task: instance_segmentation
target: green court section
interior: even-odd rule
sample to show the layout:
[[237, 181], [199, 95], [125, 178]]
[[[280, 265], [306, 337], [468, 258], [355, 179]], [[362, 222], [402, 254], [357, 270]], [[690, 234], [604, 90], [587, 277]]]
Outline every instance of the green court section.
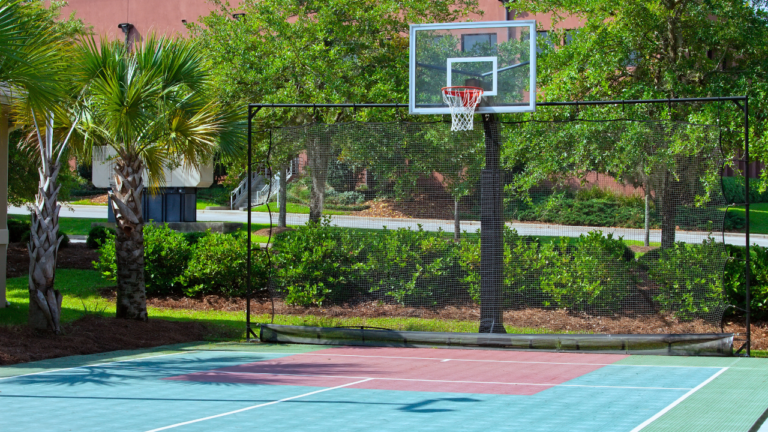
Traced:
[[[694, 393], [643, 429], [643, 432], [676, 432], [680, 431], [715, 432], [748, 432], [768, 408], [768, 359], [740, 358], [665, 357], [655, 356], [633, 356], [615, 363], [630, 365], [703, 367], [725, 367], [729, 368], [712, 381]], [[764, 426], [761, 430], [767, 430]]]

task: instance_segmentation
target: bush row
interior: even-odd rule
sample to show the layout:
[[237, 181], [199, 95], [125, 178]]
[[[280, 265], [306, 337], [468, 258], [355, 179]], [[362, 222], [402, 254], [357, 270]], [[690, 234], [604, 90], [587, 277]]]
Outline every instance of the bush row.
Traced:
[[[665, 251], [654, 250], [637, 259], [621, 239], [595, 231], [577, 238], [546, 240], [523, 236], [505, 226], [504, 241], [503, 306], [524, 305], [532, 307], [554, 307], [608, 313], [618, 312], [639, 295], [640, 285], [650, 280], [654, 288], [649, 292], [656, 307], [684, 319], [720, 313], [726, 303], [743, 304], [743, 250], [735, 247], [725, 247], [711, 239], [696, 245], [679, 243]], [[273, 288], [290, 304], [304, 306], [336, 304], [358, 299], [379, 299], [411, 306], [434, 306], [450, 303], [480, 303], [480, 243], [476, 236], [466, 236], [464, 241], [455, 243], [440, 232], [427, 232], [423, 228], [374, 231], [361, 235], [354, 230], [335, 228], [326, 219], [320, 224], [309, 224], [279, 235], [274, 242], [269, 266], [264, 253], [253, 253], [254, 289], [265, 288], [271, 268]], [[246, 240], [242, 234], [228, 235], [210, 233], [180, 234], [164, 226], [145, 226], [145, 278], [149, 294], [179, 293], [191, 296], [212, 293], [233, 296], [245, 294]], [[768, 249], [755, 247], [752, 251], [753, 310], [757, 313], [765, 308], [768, 297]], [[113, 236], [107, 232], [107, 241], [100, 248], [101, 261], [95, 265], [106, 278], [114, 280], [116, 271]], [[726, 278], [719, 270], [726, 267]]]
[[[637, 197], [623, 197], [605, 192], [601, 194], [590, 189], [585, 192], [555, 194], [544, 197], [535, 197], [531, 203], [515, 201], [507, 203], [507, 211], [511, 218], [523, 221], [535, 221], [575, 226], [585, 226], [643, 228], [645, 221], [644, 201]], [[725, 212], [713, 207], [698, 207], [678, 206], [676, 216], [676, 225], [682, 229], [706, 231], [720, 231], [719, 223], [724, 220], [724, 229], [728, 231], [743, 229], [745, 225], [745, 218], [732, 212]], [[650, 228], [659, 228], [661, 218], [654, 205], [650, 205]]]

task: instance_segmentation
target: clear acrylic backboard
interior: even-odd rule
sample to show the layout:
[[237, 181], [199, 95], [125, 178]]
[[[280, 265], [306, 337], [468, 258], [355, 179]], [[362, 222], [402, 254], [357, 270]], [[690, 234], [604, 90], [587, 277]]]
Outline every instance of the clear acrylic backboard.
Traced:
[[410, 25], [409, 113], [413, 114], [450, 114], [449, 107], [444, 103], [441, 88], [453, 86], [473, 86], [484, 88], [483, 100], [477, 108], [476, 113], [507, 113], [535, 111], [536, 79], [536, 24], [534, 20], [518, 21], [472, 22]]

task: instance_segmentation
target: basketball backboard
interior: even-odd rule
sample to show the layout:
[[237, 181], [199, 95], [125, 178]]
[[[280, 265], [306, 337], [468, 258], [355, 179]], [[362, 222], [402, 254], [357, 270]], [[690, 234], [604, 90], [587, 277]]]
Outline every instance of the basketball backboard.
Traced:
[[448, 106], [443, 102], [441, 88], [466, 85], [484, 88], [483, 100], [476, 109], [476, 113], [507, 113], [535, 111], [536, 69], [536, 22], [532, 20], [522, 21], [473, 22], [411, 25], [410, 30], [409, 113], [414, 114], [451, 114]]

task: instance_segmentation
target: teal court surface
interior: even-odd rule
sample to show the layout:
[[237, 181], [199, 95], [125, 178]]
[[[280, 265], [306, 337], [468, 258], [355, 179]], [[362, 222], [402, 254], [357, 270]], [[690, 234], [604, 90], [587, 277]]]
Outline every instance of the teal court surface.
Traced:
[[463, 349], [327, 347], [303, 345], [189, 344], [150, 350], [65, 358], [0, 368], [0, 402], [3, 431], [159, 431], [163, 430], [186, 431], [493, 431], [768, 431], [768, 360], [728, 357], [712, 358], [639, 356]]

